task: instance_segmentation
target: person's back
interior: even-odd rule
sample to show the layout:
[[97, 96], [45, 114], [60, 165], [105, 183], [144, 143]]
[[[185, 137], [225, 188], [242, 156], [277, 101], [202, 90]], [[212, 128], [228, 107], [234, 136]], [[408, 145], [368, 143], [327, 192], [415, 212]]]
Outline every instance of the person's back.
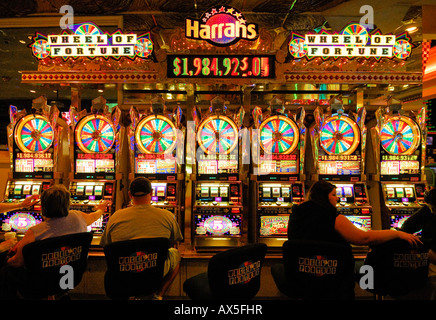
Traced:
[[172, 242], [181, 241], [183, 238], [179, 227], [172, 213], [167, 210], [157, 208], [149, 204], [145, 204], [141, 205], [137, 205], [119, 210], [112, 215], [106, 227], [106, 231], [103, 236], [100, 244], [103, 246], [109, 243], [140, 238], [152, 238], [163, 237], [167, 238]]
[[[163, 209], [156, 208], [151, 205], [152, 187], [151, 182], [147, 179], [143, 177], [137, 177], [130, 183], [129, 190], [129, 196], [132, 202], [132, 206], [117, 211], [110, 217], [100, 242], [103, 247], [113, 242], [117, 242], [142, 238], [152, 238], [163, 237], [168, 238], [173, 245], [182, 240], [183, 236], [177, 223], [171, 212]], [[179, 271], [181, 256], [179, 252], [176, 248], [169, 248], [167, 258], [165, 262], [164, 271], [165, 276], [162, 287], [155, 295], [156, 299], [160, 300]]]

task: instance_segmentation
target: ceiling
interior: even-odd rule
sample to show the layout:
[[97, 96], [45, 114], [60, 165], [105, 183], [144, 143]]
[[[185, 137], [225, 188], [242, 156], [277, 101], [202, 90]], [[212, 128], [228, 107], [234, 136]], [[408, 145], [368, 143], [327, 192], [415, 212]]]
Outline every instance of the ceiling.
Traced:
[[[364, 5], [369, 5], [373, 8], [375, 25], [385, 34], [396, 33], [410, 21], [421, 23], [422, 5], [434, 4], [434, 0], [409, 1], [405, 0], [336, 0], [332, 1], [320, 0], [224, 0], [220, 1], [198, 0], [49, 0], [14, 0], [16, 1], [0, 1], [0, 110], [6, 108], [10, 100], [20, 100], [24, 103], [42, 95], [46, 96], [48, 101], [55, 100], [70, 100], [70, 87], [48, 86], [42, 87], [25, 84], [21, 84], [19, 71], [37, 70], [37, 61], [32, 57], [30, 49], [26, 46], [30, 43], [29, 38], [37, 31], [43, 33], [59, 33], [61, 28], [44, 26], [44, 19], [50, 17], [60, 17], [59, 10], [61, 6], [67, 4], [73, 7], [75, 16], [103, 16], [107, 15], [122, 16], [123, 31], [128, 32], [150, 31], [157, 32], [184, 26], [185, 17], [198, 17], [209, 8], [219, 5], [228, 5], [239, 9], [247, 20], [256, 22], [260, 27], [280, 31], [305, 33], [323, 25], [332, 30], [340, 30], [351, 21], [359, 21], [364, 13], [360, 13], [360, 8]], [[82, 99], [92, 99], [101, 94], [98, 90], [103, 89], [105, 98], [116, 102], [117, 91], [115, 86], [98, 87], [94, 86], [85, 86], [81, 94]], [[412, 42], [416, 45], [414, 58], [407, 61], [407, 71], [421, 71], [420, 47], [422, 36], [419, 29], [412, 37]], [[10, 28], [7, 23], [12, 18], [22, 19], [39, 17], [38, 24], [20, 28]], [[344, 88], [335, 86], [335, 90], [340, 91]], [[378, 92], [385, 87], [371, 90]], [[409, 95], [404, 92], [398, 94], [404, 96]], [[418, 88], [412, 88], [415, 95]], [[409, 87], [400, 90], [411, 90]], [[150, 99], [147, 95], [142, 99]]]

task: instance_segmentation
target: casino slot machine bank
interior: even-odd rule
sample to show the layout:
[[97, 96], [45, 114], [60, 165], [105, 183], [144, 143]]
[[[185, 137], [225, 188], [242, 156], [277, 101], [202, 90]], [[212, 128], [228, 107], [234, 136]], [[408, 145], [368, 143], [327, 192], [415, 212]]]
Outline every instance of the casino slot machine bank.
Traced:
[[[338, 213], [344, 215], [356, 226], [364, 230], [370, 230], [372, 226], [372, 208], [369, 199], [365, 170], [366, 142], [366, 131], [365, 120], [366, 112], [364, 107], [357, 108], [356, 112], [346, 111], [340, 97], [334, 97], [329, 101], [329, 105], [324, 112], [321, 107], [317, 107], [314, 112], [315, 123], [311, 130], [312, 144], [316, 172], [311, 179], [315, 181], [322, 180], [328, 181], [336, 186], [337, 195], [339, 199], [337, 206]], [[353, 251], [365, 250], [356, 246]]]
[[74, 108], [70, 108], [70, 117], [71, 121], [69, 134], [70, 144], [70, 156], [71, 166], [69, 191], [71, 196], [71, 209], [86, 212], [94, 212], [96, 204], [103, 200], [108, 200], [110, 204], [101, 218], [88, 227], [93, 236], [92, 246], [98, 246], [103, 232], [111, 213], [115, 212], [118, 183], [122, 178], [119, 168], [120, 136], [123, 128], [119, 125], [120, 111], [116, 105], [110, 113], [104, 99], [100, 97], [93, 100], [90, 114], [83, 110], [77, 113]]
[[[11, 169], [5, 189], [4, 202], [11, 203], [20, 202], [30, 195], [39, 195], [55, 183], [60, 183], [61, 173], [57, 171], [59, 144], [59, 136], [62, 129], [56, 122], [60, 111], [54, 106], [49, 106], [44, 102], [38, 107], [32, 109], [33, 114], [26, 114], [26, 110], [19, 111], [15, 106], [10, 106], [10, 123], [7, 128], [8, 138], [8, 146], [11, 163]], [[21, 238], [30, 227], [42, 222], [41, 209], [40, 204], [31, 207], [0, 214], [2, 222], [2, 232], [12, 231], [17, 233], [17, 237]]]
[[129, 175], [130, 182], [136, 177], [142, 176], [148, 178], [152, 184], [152, 205], [172, 212], [181, 227], [183, 226], [184, 200], [184, 174], [183, 165], [184, 141], [185, 131], [181, 122], [182, 118], [182, 112], [179, 105], [176, 106], [171, 114], [167, 114], [165, 103], [161, 96], [152, 100], [151, 108], [142, 114], [133, 106], [130, 111], [131, 124], [127, 133], [130, 142], [129, 152], [130, 166], [133, 170]]
[[400, 228], [404, 221], [424, 204], [424, 195], [426, 187], [425, 174], [423, 169], [425, 165], [425, 107], [409, 115], [402, 109], [402, 105], [394, 99], [390, 99], [387, 106], [381, 107], [376, 111], [377, 124], [372, 130], [374, 153], [377, 172], [373, 179], [380, 182], [383, 197], [382, 201], [382, 229]]
[[246, 216], [243, 205], [243, 177], [240, 173], [241, 166], [239, 155], [239, 133], [240, 129], [234, 120], [232, 116], [226, 115], [226, 107], [221, 97], [216, 97], [211, 102], [209, 113], [202, 116], [195, 129], [196, 135], [195, 165], [191, 176], [193, 192], [191, 218], [192, 244], [197, 251], [217, 250], [241, 245], [247, 237], [244, 226]]
[[302, 108], [297, 112], [285, 113], [284, 103], [281, 99], [275, 98], [270, 102], [269, 110], [263, 113], [260, 107], [255, 107], [252, 112], [254, 121], [254, 128], [252, 132], [252, 172], [250, 178], [255, 200], [254, 213], [254, 236], [256, 242], [266, 243], [270, 249], [280, 248], [287, 239], [287, 232], [289, 215], [292, 211], [292, 205], [304, 202], [304, 162], [306, 129], [303, 123], [304, 117], [304, 109]]

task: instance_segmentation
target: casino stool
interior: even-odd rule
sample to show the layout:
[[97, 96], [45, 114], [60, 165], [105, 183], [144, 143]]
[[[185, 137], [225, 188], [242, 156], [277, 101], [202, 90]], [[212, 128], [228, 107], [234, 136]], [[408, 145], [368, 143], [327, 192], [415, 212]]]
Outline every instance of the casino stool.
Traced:
[[[30, 243], [23, 247], [24, 267], [24, 282], [18, 286], [18, 292], [21, 297], [25, 299], [43, 299], [54, 300], [69, 299], [68, 293], [70, 289], [61, 289], [61, 283], [70, 286], [69, 279], [73, 279], [73, 288], [77, 287], [81, 281], [87, 266], [88, 253], [92, 239], [92, 234], [88, 232], [79, 233], [50, 238]], [[63, 265], [70, 265], [72, 269], [60, 270]]]
[[317, 241], [301, 240], [287, 240], [283, 245], [283, 262], [272, 265], [271, 272], [275, 283], [280, 292], [292, 299], [305, 300], [347, 300], [354, 299], [355, 276], [354, 269], [354, 259], [350, 246], [333, 243]]
[[138, 239], [116, 242], [104, 246], [104, 250], [107, 268], [104, 277], [104, 285], [106, 294], [109, 298], [118, 300], [129, 299], [138, 299], [156, 292], [162, 284], [165, 261], [167, 258], [170, 245], [169, 239], [165, 238], [143, 238]]
[[[371, 246], [369, 251], [365, 260], [365, 265], [371, 266], [373, 270], [374, 280], [374, 288], [365, 289], [369, 292], [374, 293], [374, 299], [383, 300], [387, 295], [395, 299], [400, 299], [415, 291], [421, 294], [425, 294], [426, 286], [428, 283], [428, 268], [429, 264], [428, 253], [428, 248], [426, 244], [413, 247], [406, 241], [400, 239], [396, 239], [377, 245]], [[406, 299], [411, 299], [409, 295]]]
[[211, 300], [216, 299], [237, 300], [252, 299], [258, 292], [260, 288], [260, 278], [261, 270], [267, 249], [267, 244], [251, 244], [240, 247], [230, 249], [226, 251], [215, 254], [209, 261], [207, 271], [187, 279], [183, 284], [183, 289], [191, 300]]

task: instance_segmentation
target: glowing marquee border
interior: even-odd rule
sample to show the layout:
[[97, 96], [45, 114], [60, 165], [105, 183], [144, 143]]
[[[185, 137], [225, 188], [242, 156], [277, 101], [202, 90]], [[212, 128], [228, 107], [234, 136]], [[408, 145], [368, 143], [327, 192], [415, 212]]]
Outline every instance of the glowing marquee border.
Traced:
[[97, 57], [110, 58], [118, 60], [122, 57], [126, 57], [132, 60], [136, 58], [140, 58], [144, 59], [151, 58], [154, 46], [149, 32], [139, 35], [132, 33], [125, 34], [119, 29], [112, 33], [104, 32], [96, 25], [90, 21], [85, 23], [73, 25], [69, 31], [65, 30], [59, 35], [50, 34], [46, 35], [37, 32], [32, 40], [33, 42], [27, 47], [31, 48], [33, 56], [39, 60], [47, 58], [62, 58], [64, 61], [70, 58], [75, 59], [82, 57], [86, 57], [92, 59]]
[[367, 59], [374, 58], [377, 60], [384, 58], [406, 60], [411, 55], [412, 49], [416, 46], [412, 44], [410, 36], [405, 32], [397, 36], [392, 34], [383, 35], [379, 29], [369, 32], [364, 26], [357, 23], [350, 23], [339, 32], [330, 33], [323, 29], [320, 33], [308, 33], [304, 35], [296, 33], [292, 33], [288, 45], [289, 52], [294, 59], [300, 59], [305, 57], [309, 60], [320, 57], [324, 60], [331, 58], [336, 59], [343, 57], [351, 59], [359, 57]]

